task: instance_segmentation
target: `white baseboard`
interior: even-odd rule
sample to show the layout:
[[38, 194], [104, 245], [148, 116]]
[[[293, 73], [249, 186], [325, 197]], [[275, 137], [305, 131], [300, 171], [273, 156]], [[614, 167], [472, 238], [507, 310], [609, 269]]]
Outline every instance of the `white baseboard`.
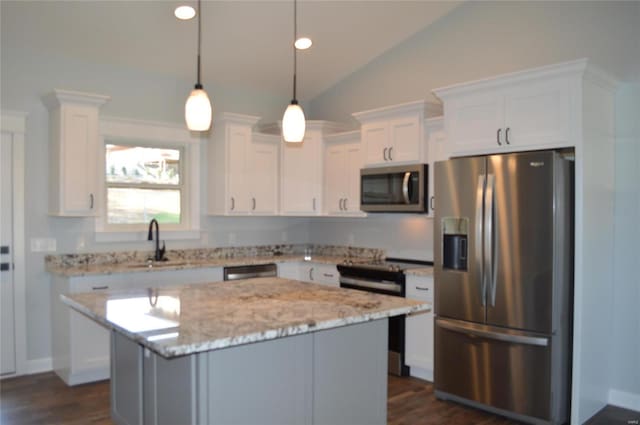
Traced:
[[31, 360], [27, 360], [26, 370], [25, 373], [26, 375], [52, 371], [52, 358], [43, 358]]
[[431, 382], [433, 382], [433, 370], [425, 369], [413, 366], [411, 366], [410, 369], [410, 376], [414, 377]]
[[640, 405], [640, 394], [610, 389], [609, 391], [608, 404], [628, 409], [634, 410], [638, 410]]

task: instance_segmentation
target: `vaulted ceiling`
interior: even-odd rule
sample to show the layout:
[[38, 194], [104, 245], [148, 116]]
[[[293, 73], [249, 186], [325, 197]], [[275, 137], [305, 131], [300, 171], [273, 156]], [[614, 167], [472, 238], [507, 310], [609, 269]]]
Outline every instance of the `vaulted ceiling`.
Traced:
[[[179, 2], [164, 0], [130, 1], [23, 1], [1, 0], [1, 38], [3, 47], [25, 48], [88, 61], [151, 71], [195, 81], [197, 21], [177, 21], [172, 12]], [[400, 0], [342, 1], [300, 0], [298, 4], [298, 32], [311, 37], [315, 43], [311, 49], [298, 53], [299, 69], [299, 98], [308, 100], [321, 93], [386, 51], [449, 13], [462, 2], [456, 1], [404, 1]], [[219, 1], [203, 0], [202, 5], [202, 37], [203, 85], [214, 84], [246, 88], [274, 93], [289, 93], [291, 89], [293, 20], [293, 1]]]

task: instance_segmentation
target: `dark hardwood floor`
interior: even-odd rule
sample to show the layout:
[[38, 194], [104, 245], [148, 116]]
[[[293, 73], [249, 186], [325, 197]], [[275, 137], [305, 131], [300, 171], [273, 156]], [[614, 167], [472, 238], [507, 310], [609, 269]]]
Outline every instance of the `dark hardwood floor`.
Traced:
[[[80, 424], [112, 425], [109, 414], [109, 381], [69, 387], [52, 372], [0, 381], [0, 424], [5, 425]], [[388, 388], [388, 423], [393, 425], [430, 424], [464, 425], [473, 424], [483, 425], [512, 424], [516, 422], [478, 410], [435, 399], [432, 384], [415, 378], [402, 378], [390, 376]], [[627, 425], [638, 418], [638, 412], [615, 408], [608, 406], [588, 423], [593, 424], [622, 424]]]

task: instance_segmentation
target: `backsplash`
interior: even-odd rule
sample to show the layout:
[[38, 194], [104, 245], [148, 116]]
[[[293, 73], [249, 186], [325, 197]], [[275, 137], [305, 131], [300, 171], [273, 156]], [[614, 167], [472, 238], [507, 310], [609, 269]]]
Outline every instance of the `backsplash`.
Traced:
[[[168, 251], [166, 257], [171, 260], [182, 260], [201, 261], [218, 259], [303, 254], [306, 248], [310, 248], [312, 255], [330, 256], [352, 258], [365, 258], [380, 259], [385, 257], [385, 251], [380, 249], [348, 246], [303, 244], [279, 244], [275, 245], [246, 246], [238, 247], [226, 247], [174, 250]], [[95, 265], [143, 262], [154, 256], [152, 251], [121, 251], [117, 252], [48, 255], [44, 258], [46, 266], [63, 267], [72, 267], [82, 265]]]

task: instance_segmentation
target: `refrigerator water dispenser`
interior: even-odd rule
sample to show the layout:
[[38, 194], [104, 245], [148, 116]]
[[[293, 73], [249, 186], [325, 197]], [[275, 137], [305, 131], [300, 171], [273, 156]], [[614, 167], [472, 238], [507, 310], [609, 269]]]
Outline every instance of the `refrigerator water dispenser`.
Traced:
[[469, 218], [446, 217], [442, 219], [442, 232], [443, 236], [442, 243], [442, 253], [443, 269], [450, 270], [466, 271], [468, 267], [468, 228]]

